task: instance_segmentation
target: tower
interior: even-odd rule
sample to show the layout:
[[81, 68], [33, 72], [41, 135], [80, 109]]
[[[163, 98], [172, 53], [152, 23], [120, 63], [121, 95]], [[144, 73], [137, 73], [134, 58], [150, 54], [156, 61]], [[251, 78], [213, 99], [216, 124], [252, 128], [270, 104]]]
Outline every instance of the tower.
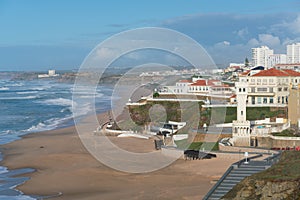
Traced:
[[245, 79], [244, 81], [238, 82], [235, 83], [236, 90], [237, 106], [237, 120], [233, 121], [232, 133], [233, 137], [233, 141], [235, 146], [250, 146], [250, 123], [251, 122], [246, 119], [247, 96], [248, 92], [248, 84]]

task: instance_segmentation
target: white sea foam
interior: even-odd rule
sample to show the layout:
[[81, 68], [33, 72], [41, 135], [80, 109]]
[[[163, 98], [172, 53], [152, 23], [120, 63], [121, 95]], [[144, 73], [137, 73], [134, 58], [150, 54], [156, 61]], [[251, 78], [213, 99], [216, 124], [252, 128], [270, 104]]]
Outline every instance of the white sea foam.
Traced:
[[16, 196], [10, 196], [0, 195], [0, 200], [35, 200], [35, 199], [29, 196], [22, 195]]
[[7, 91], [11, 89], [7, 87], [0, 87], [0, 91]]
[[0, 98], [0, 100], [18, 100], [31, 99], [35, 99], [39, 97], [37, 96], [24, 96], [22, 97], [4, 97]]
[[71, 99], [61, 98], [58, 98], [54, 99], [50, 99], [42, 101], [37, 102], [40, 103], [48, 105], [52, 105], [67, 106], [72, 106], [73, 101]]
[[7, 84], [7, 86], [18, 87], [24, 86], [24, 84], [22, 83], [10, 83], [12, 84]]
[[2, 174], [8, 172], [7, 168], [2, 166], [0, 166], [0, 174]]
[[15, 92], [18, 94], [34, 94], [39, 92], [37, 91], [26, 91], [22, 92]]
[[73, 117], [70, 115], [63, 118], [54, 118], [44, 121], [46, 122], [41, 122], [36, 125], [34, 125], [27, 129], [22, 132], [38, 132], [43, 131], [52, 130], [56, 128], [64, 122], [71, 119]]

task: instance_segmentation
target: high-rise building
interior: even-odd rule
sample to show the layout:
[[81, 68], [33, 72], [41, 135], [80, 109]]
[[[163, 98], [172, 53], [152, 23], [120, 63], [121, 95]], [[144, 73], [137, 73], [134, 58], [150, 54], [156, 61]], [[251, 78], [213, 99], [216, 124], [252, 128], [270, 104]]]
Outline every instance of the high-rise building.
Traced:
[[296, 43], [288, 45], [287, 46], [287, 62], [290, 63], [300, 63], [300, 43]]
[[274, 54], [274, 50], [270, 49], [266, 46], [262, 46], [257, 48], [252, 48], [252, 63], [254, 67], [258, 66], [262, 66], [267, 67], [268, 62], [268, 58], [269, 56]]
[[273, 68], [274, 67], [278, 64], [286, 64], [287, 62], [287, 55], [285, 54], [272, 54], [274, 55], [269, 55], [267, 59], [267, 66], [266, 64], [267, 69]]

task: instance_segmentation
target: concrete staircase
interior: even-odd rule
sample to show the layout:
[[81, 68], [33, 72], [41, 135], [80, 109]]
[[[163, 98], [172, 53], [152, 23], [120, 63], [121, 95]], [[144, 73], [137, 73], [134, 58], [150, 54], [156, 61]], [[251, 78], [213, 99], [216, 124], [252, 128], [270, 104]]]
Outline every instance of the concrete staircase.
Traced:
[[221, 178], [215, 185], [207, 194], [203, 199], [206, 200], [218, 200], [220, 199], [232, 189], [232, 188], [246, 177], [247, 177], [264, 170], [270, 167], [274, 162], [269, 160], [271, 159], [269, 157], [268, 159], [257, 161], [259, 160], [250, 160], [247, 165], [246, 163], [245, 165], [245, 160], [240, 160], [242, 161], [233, 164], [225, 173]]

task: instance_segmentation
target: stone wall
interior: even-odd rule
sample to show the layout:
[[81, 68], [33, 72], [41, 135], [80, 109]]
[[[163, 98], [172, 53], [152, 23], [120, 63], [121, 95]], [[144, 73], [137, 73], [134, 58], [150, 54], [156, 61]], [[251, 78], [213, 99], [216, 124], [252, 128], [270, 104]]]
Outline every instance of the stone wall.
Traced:
[[274, 137], [275, 138], [269, 137], [257, 137], [258, 145], [258, 147], [269, 148], [275, 147], [276, 148], [284, 148], [289, 147], [300, 146], [300, 138], [296, 138], [293, 140], [287, 140], [287, 138], [283, 139], [278, 139]]

